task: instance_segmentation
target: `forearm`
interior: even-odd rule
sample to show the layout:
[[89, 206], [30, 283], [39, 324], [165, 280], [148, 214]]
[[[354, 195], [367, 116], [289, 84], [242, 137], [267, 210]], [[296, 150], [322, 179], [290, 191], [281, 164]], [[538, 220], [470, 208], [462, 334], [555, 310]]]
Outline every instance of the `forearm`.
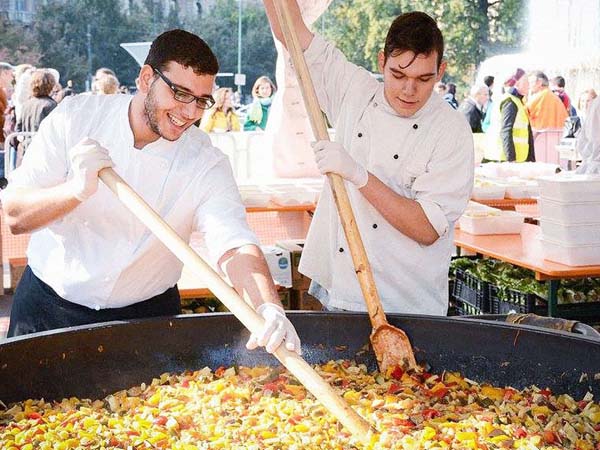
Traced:
[[[312, 41], [313, 35], [304, 22], [300, 9], [296, 0], [280, 0], [287, 2], [289, 8], [293, 19], [294, 27], [298, 35], [299, 42], [302, 50], [306, 50]], [[275, 38], [283, 44], [287, 48], [283, 34], [277, 16], [274, 4], [274, 0], [263, 0], [266, 12]]]
[[3, 209], [8, 226], [13, 234], [29, 233], [45, 226], [65, 216], [81, 203], [73, 194], [67, 182], [53, 187], [41, 189], [25, 188], [9, 188], [3, 195]]
[[359, 190], [361, 193], [390, 224], [396, 229], [408, 237], [423, 245], [431, 245], [440, 237], [429, 221], [420, 204], [413, 200], [400, 195], [386, 185], [374, 175], [369, 172], [367, 184]]
[[277, 291], [272, 279], [269, 269], [263, 254], [259, 247], [255, 245], [246, 245], [228, 252], [219, 259], [219, 266], [223, 268], [234, 288], [246, 301], [252, 304], [255, 309], [262, 303], [270, 302], [281, 306]]

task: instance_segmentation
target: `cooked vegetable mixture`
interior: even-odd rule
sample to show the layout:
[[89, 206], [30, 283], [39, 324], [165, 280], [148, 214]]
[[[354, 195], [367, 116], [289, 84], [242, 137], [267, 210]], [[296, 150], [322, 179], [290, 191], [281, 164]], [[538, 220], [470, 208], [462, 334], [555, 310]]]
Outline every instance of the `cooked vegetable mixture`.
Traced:
[[144, 384], [95, 401], [72, 398], [56, 402], [30, 400], [11, 405], [0, 413], [0, 447], [5, 450], [84, 449], [163, 449], [185, 450], [208, 449], [388, 449], [565, 449], [600, 450], [600, 405], [591, 401], [591, 394], [578, 402], [568, 395], [555, 395], [547, 389], [532, 387], [521, 391], [478, 384], [455, 373], [432, 374], [422, 371], [408, 373], [397, 367], [386, 374], [368, 373], [366, 367], [346, 361], [332, 361], [315, 369], [342, 394], [346, 401], [379, 430], [367, 447], [360, 444], [287, 372], [280, 368], [260, 367], [238, 367], [200, 370], [179, 375], [164, 374], [149, 385]]

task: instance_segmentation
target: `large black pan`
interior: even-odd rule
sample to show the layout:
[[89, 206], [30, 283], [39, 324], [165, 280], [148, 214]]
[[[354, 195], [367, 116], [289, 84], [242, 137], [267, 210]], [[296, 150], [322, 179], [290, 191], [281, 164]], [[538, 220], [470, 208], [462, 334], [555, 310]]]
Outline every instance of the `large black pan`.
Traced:
[[[117, 390], [147, 382], [162, 373], [232, 365], [279, 364], [273, 357], [261, 351], [248, 352], [243, 345], [248, 335], [236, 318], [228, 313], [101, 324], [10, 339], [0, 345], [0, 399], [6, 403], [32, 398], [58, 399], [71, 396], [98, 398]], [[389, 315], [390, 324], [405, 329], [414, 346], [417, 359], [428, 362], [436, 373], [446, 370], [459, 371], [471, 379], [518, 387], [534, 384], [562, 393], [566, 392], [579, 399], [588, 391], [600, 396], [600, 381], [595, 375], [600, 372], [600, 340], [566, 333], [513, 325], [461, 319]], [[374, 355], [363, 347], [369, 343], [370, 323], [367, 314], [291, 313], [291, 317], [303, 341], [304, 355], [309, 362], [316, 363], [331, 359], [350, 358], [365, 362], [372, 368], [376, 367]]]

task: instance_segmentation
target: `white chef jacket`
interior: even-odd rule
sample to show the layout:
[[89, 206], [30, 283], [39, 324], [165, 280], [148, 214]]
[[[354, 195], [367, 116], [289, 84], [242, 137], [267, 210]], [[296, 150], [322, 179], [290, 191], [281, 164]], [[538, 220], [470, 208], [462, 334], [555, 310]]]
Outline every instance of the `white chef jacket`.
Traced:
[[[69, 149], [86, 137], [94, 139], [109, 150], [116, 172], [155, 209], [182, 238], [188, 242], [192, 231], [203, 233], [213, 265], [227, 250], [247, 244], [258, 244], [256, 237], [248, 227], [244, 209], [227, 157], [211, 144], [208, 135], [192, 126], [174, 143], [161, 138], [139, 150], [134, 147], [134, 139], [127, 115], [132, 96], [119, 94], [108, 96], [81, 95], [67, 98], [46, 118], [28, 148], [21, 166], [10, 175], [9, 189], [19, 186], [44, 188], [63, 183], [70, 175]], [[176, 284], [181, 274], [182, 264], [117, 198], [101, 181], [98, 191], [67, 215], [32, 234], [27, 252], [28, 262], [34, 274], [51, 287], [64, 299], [95, 309], [122, 307], [148, 299], [165, 291]]]
[[[383, 85], [363, 69], [348, 62], [339, 50], [316, 34], [305, 54], [321, 106], [336, 130], [336, 138], [354, 159], [396, 192], [419, 203], [440, 237], [433, 245], [424, 246], [404, 235], [387, 222], [379, 212], [367, 201], [353, 184], [345, 182], [384, 308], [388, 312], [446, 315], [448, 301], [448, 270], [453, 242], [454, 224], [466, 207], [473, 186], [473, 142], [471, 130], [463, 115], [450, 107], [440, 96], [432, 95], [425, 105], [411, 117], [403, 118], [394, 111], [384, 98]], [[328, 295], [321, 298], [327, 307], [366, 312], [366, 307], [354, 270], [349, 250], [330, 189], [326, 183], [309, 230], [300, 265], [301, 272], [326, 289]]]

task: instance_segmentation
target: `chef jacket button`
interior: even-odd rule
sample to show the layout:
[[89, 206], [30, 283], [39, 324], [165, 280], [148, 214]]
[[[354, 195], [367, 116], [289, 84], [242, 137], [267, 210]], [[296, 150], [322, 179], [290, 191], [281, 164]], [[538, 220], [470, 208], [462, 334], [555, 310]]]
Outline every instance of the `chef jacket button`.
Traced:
[[373, 106], [376, 107], [378, 106], [378, 103], [376, 102], [374, 102]]
[[373, 229], [377, 229], [378, 226], [375, 222], [372, 226]]
[[398, 156], [400, 155], [397, 154], [393, 155], [394, 160], [395, 159], [398, 159], [400, 157]]
[[340, 254], [341, 253], [345, 251], [344, 250], [341, 246], [339, 249]]
[[418, 124], [413, 124], [413, 129], [416, 129], [414, 130], [418, 129]]
[[358, 134], [359, 139], [360, 138], [364, 135], [360, 132]]

